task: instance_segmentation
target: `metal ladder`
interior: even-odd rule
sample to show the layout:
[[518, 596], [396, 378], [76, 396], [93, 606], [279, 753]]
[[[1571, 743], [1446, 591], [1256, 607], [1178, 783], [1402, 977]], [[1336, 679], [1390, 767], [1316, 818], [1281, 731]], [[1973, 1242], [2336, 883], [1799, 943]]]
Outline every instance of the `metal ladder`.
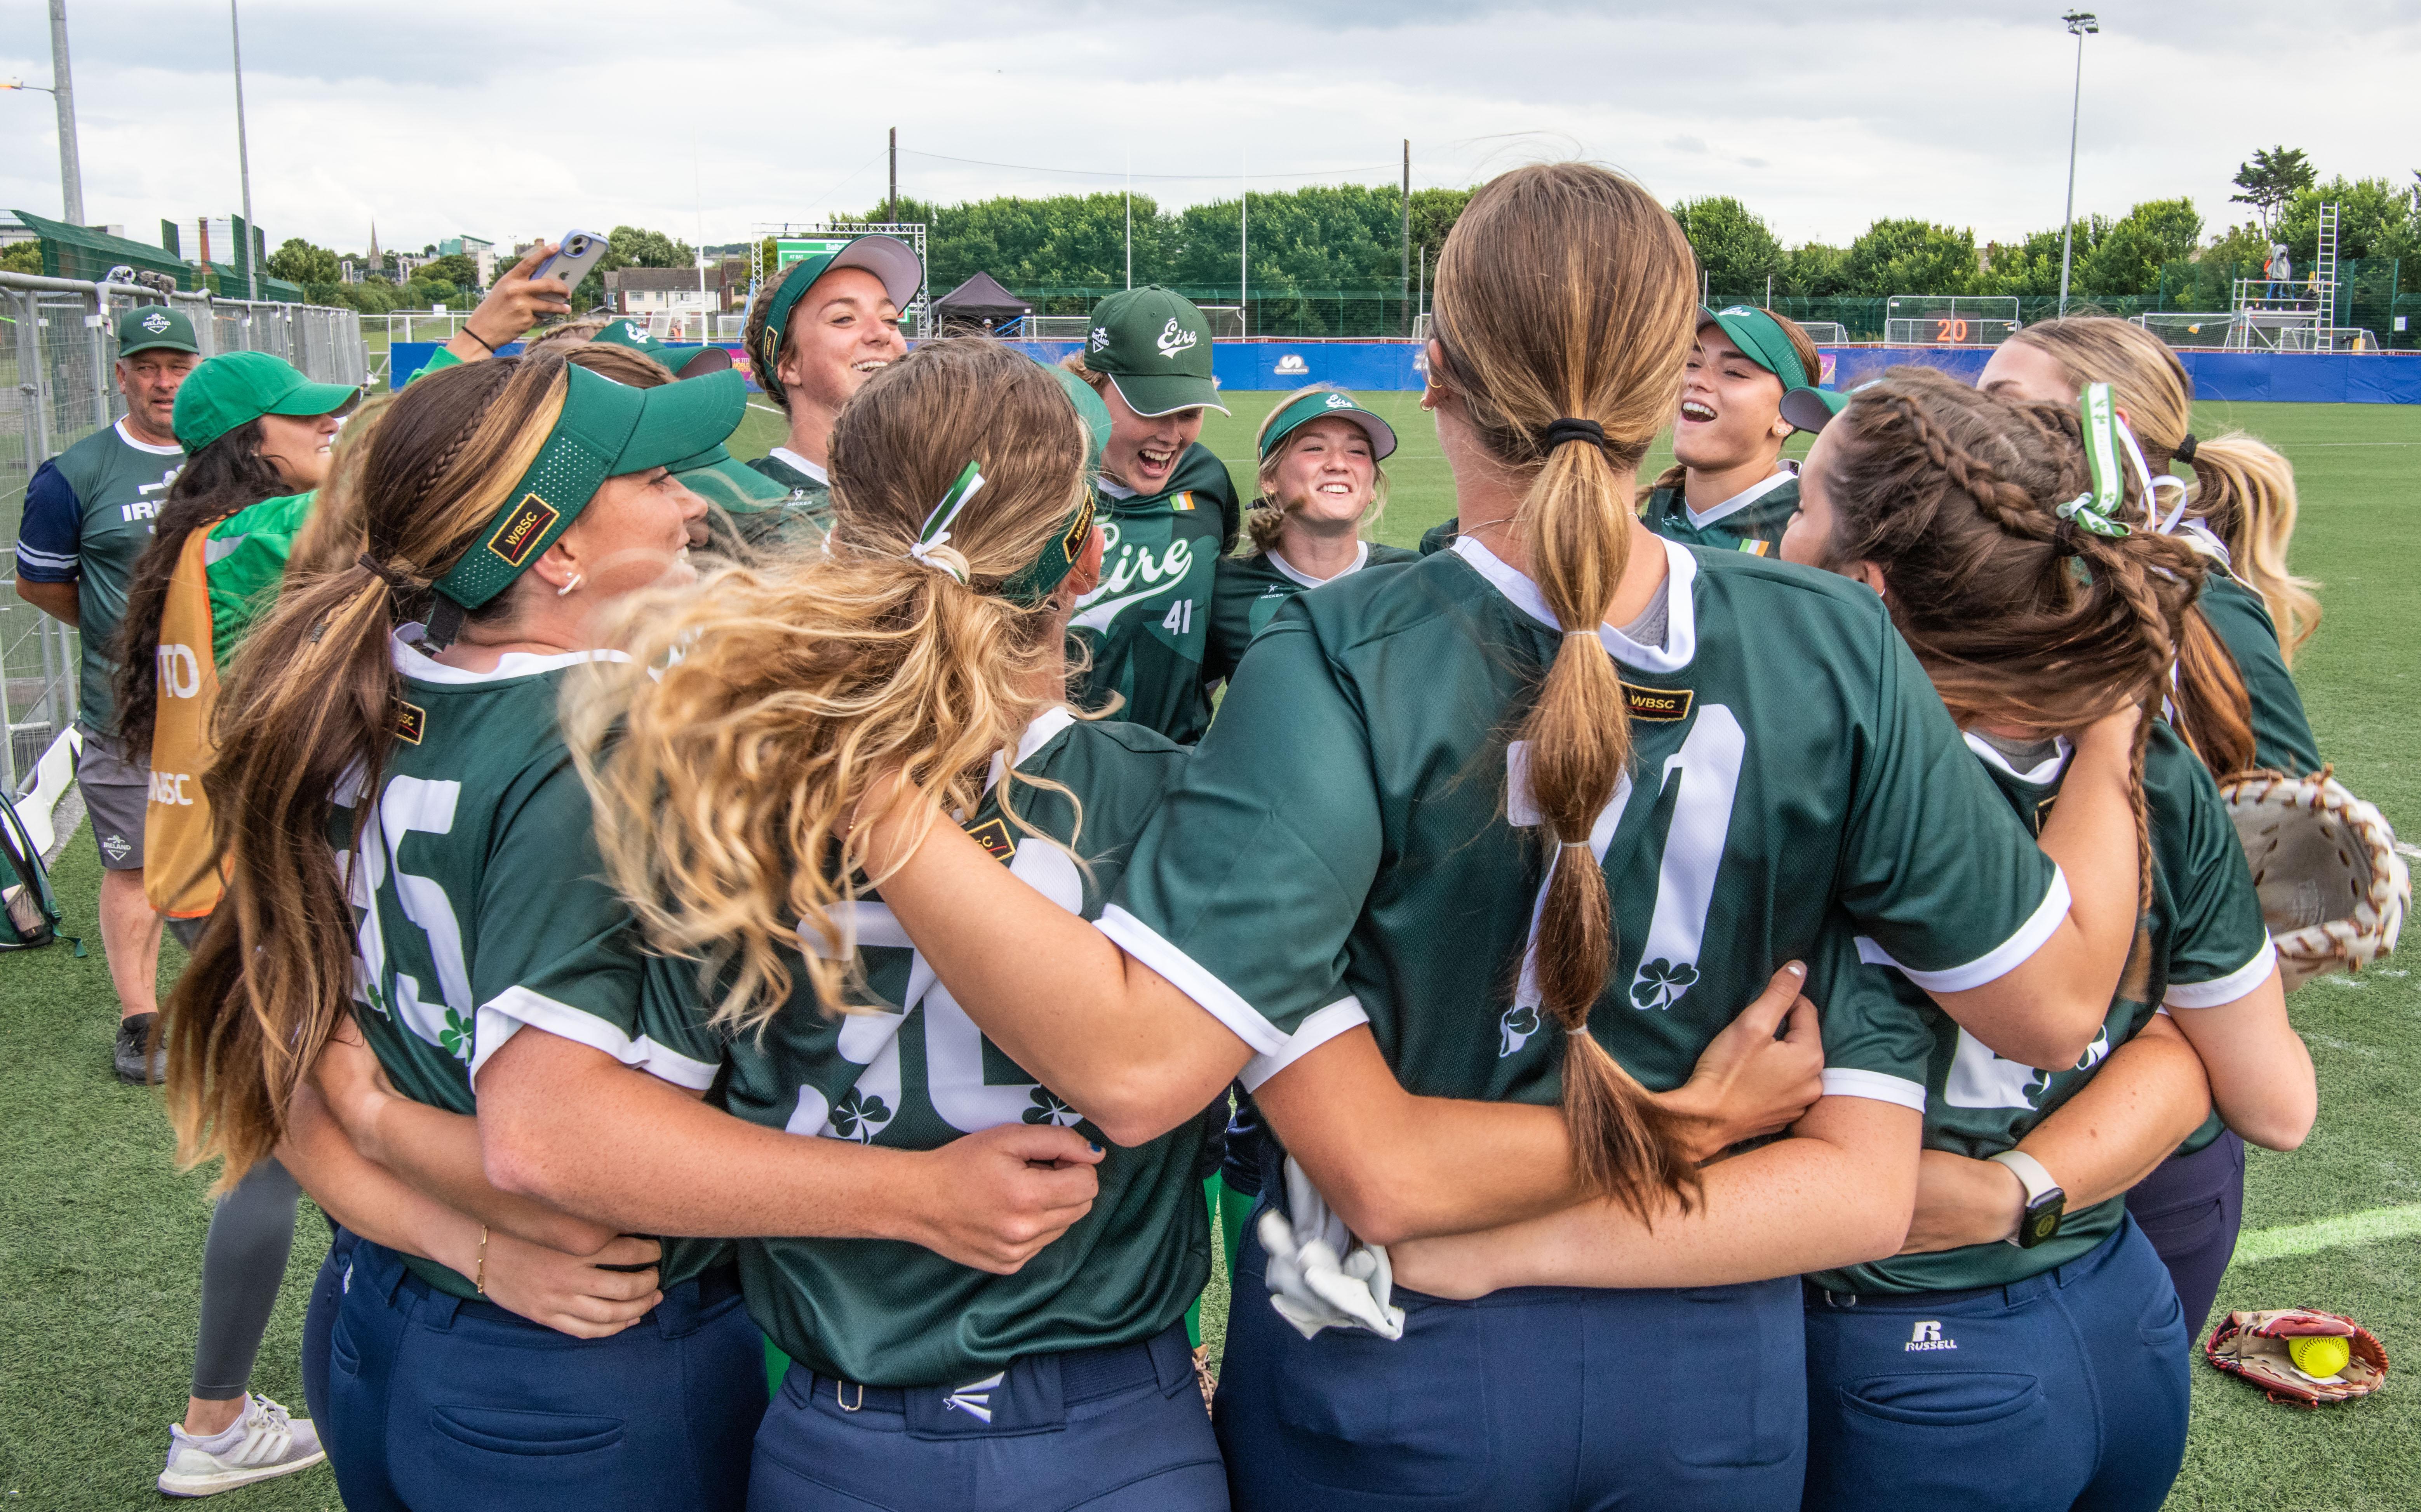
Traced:
[[2314, 289], [2319, 304], [2314, 332], [2314, 351], [2334, 351], [2336, 320], [2336, 291], [2339, 206], [2334, 201], [2319, 205], [2317, 247], [2314, 270]]

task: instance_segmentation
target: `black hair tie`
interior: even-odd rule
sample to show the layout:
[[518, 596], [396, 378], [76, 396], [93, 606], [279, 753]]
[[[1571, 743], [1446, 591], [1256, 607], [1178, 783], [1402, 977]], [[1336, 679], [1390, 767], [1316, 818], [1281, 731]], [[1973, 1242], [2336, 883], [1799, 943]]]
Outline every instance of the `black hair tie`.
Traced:
[[1582, 418], [1562, 417], [1552, 421], [1543, 432], [1540, 443], [1542, 450], [1550, 452], [1569, 442], [1584, 441], [1601, 447], [1606, 444], [1603, 427], [1598, 422]]
[[385, 583], [390, 589], [397, 591], [408, 591], [415, 585], [408, 575], [377, 560], [372, 554], [366, 551], [357, 557], [357, 564]]
[[2074, 557], [2082, 554], [2078, 543], [2078, 532], [2074, 519], [2062, 519], [2055, 528], [2054, 541], [2055, 550], [2062, 557]]
[[2192, 463], [2196, 451], [2196, 438], [2190, 432], [2185, 434], [2173, 453], [2174, 460], [2181, 462]]

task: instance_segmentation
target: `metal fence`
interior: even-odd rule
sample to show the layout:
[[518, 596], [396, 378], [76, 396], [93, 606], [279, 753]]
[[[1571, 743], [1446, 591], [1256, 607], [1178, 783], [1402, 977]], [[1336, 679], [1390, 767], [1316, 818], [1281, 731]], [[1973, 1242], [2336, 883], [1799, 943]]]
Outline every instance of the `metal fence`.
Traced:
[[[30, 474], [45, 461], [126, 413], [115, 382], [113, 327], [116, 314], [130, 304], [169, 304], [190, 316], [204, 356], [235, 351], [266, 351], [285, 358], [315, 380], [361, 387], [368, 378], [359, 316], [350, 309], [225, 300], [199, 294], [160, 295], [148, 288], [0, 273], [0, 529], [13, 553]], [[75, 717], [79, 658], [78, 632], [16, 598], [13, 565], [0, 575], [0, 789], [15, 795], [29, 779], [35, 760]]]

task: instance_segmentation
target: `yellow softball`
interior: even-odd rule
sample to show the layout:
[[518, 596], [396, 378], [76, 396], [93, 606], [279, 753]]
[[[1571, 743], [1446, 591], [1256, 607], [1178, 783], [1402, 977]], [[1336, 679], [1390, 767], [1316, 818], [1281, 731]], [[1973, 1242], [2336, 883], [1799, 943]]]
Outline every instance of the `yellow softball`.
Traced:
[[2338, 1375], [2350, 1362], [2351, 1354], [2348, 1340], [2337, 1336], [2295, 1336], [2288, 1341], [2288, 1353], [2295, 1368], [2315, 1380], [2324, 1380]]

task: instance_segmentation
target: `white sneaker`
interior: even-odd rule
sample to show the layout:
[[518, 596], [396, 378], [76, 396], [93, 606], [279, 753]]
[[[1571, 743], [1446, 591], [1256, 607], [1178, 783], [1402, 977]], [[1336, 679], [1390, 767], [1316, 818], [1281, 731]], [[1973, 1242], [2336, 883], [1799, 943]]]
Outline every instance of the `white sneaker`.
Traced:
[[220, 1434], [205, 1437], [189, 1436], [180, 1426], [171, 1426], [172, 1440], [165, 1467], [156, 1482], [158, 1490], [173, 1497], [201, 1497], [303, 1470], [326, 1458], [315, 1426], [309, 1420], [293, 1420], [283, 1406], [254, 1393], [238, 1422]]

